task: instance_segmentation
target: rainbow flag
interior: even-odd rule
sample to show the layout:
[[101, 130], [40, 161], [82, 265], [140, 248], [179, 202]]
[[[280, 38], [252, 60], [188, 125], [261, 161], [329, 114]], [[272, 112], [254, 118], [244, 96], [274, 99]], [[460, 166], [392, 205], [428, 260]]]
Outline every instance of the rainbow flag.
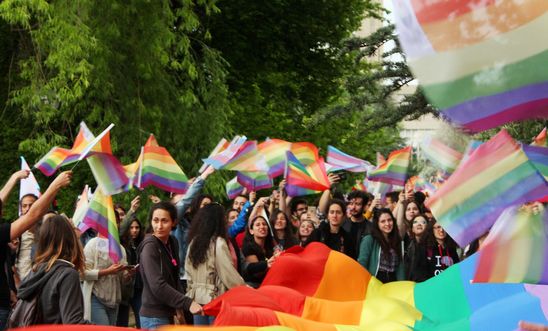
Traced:
[[345, 170], [351, 172], [366, 172], [374, 167], [368, 162], [347, 154], [332, 146], [328, 144], [326, 162], [330, 164], [332, 167], [331, 171]]
[[142, 150], [143, 159], [141, 168], [138, 176], [137, 187], [143, 189], [150, 185], [152, 185], [169, 192], [184, 194], [188, 187], [188, 179], [183, 171], [169, 153], [166, 148], [160, 147], [152, 133]]
[[38, 169], [47, 176], [51, 176], [62, 166], [78, 161], [80, 157], [86, 148], [95, 138], [84, 122], [80, 122], [80, 129], [78, 133], [71, 149], [67, 149], [59, 147], [54, 147], [33, 166]]
[[548, 215], [542, 205], [537, 213], [532, 210], [533, 206], [523, 207], [515, 206], [504, 211], [492, 227], [479, 252], [478, 264], [473, 281], [477, 283], [489, 282], [494, 283], [521, 283], [548, 284]]
[[466, 161], [472, 154], [483, 142], [475, 140], [471, 140], [468, 144], [468, 145], [463, 154], [463, 159], [460, 161], [462, 162]]
[[388, 184], [404, 186], [407, 178], [407, 171], [411, 156], [412, 147], [409, 146], [403, 149], [391, 152], [386, 162], [368, 173], [368, 179], [371, 181], [380, 181]]
[[[235, 136], [227, 147], [223, 151], [218, 153], [203, 160], [205, 164], [213, 166], [214, 168], [218, 170], [231, 161], [234, 157], [240, 150], [248, 138], [244, 136]], [[223, 145], [220, 149], [225, 147]]]
[[[548, 314], [544, 308], [548, 303], [547, 288], [537, 285], [511, 284], [469, 284], [477, 261], [477, 254], [449, 268], [437, 276], [422, 283], [403, 281], [383, 284], [370, 274], [354, 260], [319, 243], [311, 243], [306, 248], [294, 247], [284, 252], [269, 270], [261, 286], [257, 289], [242, 286], [234, 288], [204, 306], [205, 315], [216, 316], [215, 327], [221, 330], [239, 330], [248, 327], [269, 327], [264, 330], [411, 330], [445, 331], [454, 330], [514, 330], [520, 319], [545, 324]], [[170, 326], [165, 330], [191, 330], [188, 326]]]
[[119, 234], [112, 202], [112, 197], [103, 193], [101, 188], [97, 188], [94, 193], [91, 202], [90, 202], [84, 217], [78, 227], [82, 233], [83, 232], [90, 228], [95, 229], [101, 237], [107, 238], [109, 243], [109, 255], [114, 263], [118, 263], [123, 257], [119, 238]]
[[538, 171], [543, 175], [546, 180], [548, 180], [548, 148], [544, 147], [529, 145], [522, 144], [522, 149]]
[[226, 163], [218, 169], [251, 172], [268, 172], [268, 166], [262, 154], [259, 153], [257, 141], [246, 141], [241, 147], [239, 151]]
[[315, 162], [319, 157], [319, 152], [316, 146], [311, 143], [305, 142], [301, 142], [293, 143], [278, 139], [268, 139], [258, 145], [259, 152], [264, 156], [266, 162], [269, 167], [268, 175], [272, 178], [278, 177], [284, 173], [286, 158], [286, 152], [291, 151], [296, 158], [304, 165], [308, 165]]
[[460, 164], [456, 171], [436, 192], [426, 203], [438, 221], [461, 247], [465, 247], [468, 243], [484, 234], [493, 224], [504, 209], [510, 206], [521, 204], [544, 197], [548, 191], [548, 184], [527, 157], [518, 143], [503, 129], [487, 142], [478, 147], [469, 159]]
[[445, 171], [452, 173], [457, 167], [463, 157], [463, 154], [455, 150], [436, 139], [431, 137], [425, 137], [421, 144], [421, 149], [420, 151], [422, 155]]
[[130, 190], [137, 184], [139, 175], [142, 172], [141, 167], [142, 169], [143, 158], [144, 148], [142, 147], [138, 158], [136, 162], [123, 166], [124, 171], [129, 180], [128, 183], [127, 187], [124, 191], [128, 191]]
[[548, 117], [548, 57], [548, 42], [545, 37], [548, 32], [548, 2], [540, 0], [506, 1], [476, 1], [468, 0], [458, 1], [436, 0], [429, 1], [407, 0], [393, 0], [398, 35], [407, 56], [407, 61], [419, 80], [426, 95], [432, 104], [439, 108], [445, 117], [473, 132], [483, 131], [513, 121]]
[[227, 182], [226, 185], [226, 189], [227, 195], [230, 200], [234, 199], [244, 191], [244, 187], [237, 181], [237, 177], [234, 177], [234, 178]]
[[358, 190], [363, 191], [367, 191], [367, 188], [366, 183], [367, 179], [363, 179], [365, 180], [357, 180], [356, 179], [355, 184], [352, 188], [353, 191]]
[[273, 185], [272, 177], [271, 179], [267, 172], [237, 172], [237, 182], [247, 189], [249, 191], [258, 191], [264, 189], [271, 188]]
[[104, 193], [108, 195], [112, 195], [123, 192], [128, 190], [129, 179], [125, 172], [124, 167], [116, 157], [112, 155], [112, 152], [110, 140], [110, 132], [107, 131], [97, 143], [97, 144], [93, 146], [86, 159], [97, 183]]
[[[208, 157], [209, 158], [210, 158], [222, 152], [228, 148], [229, 144], [229, 142], [224, 138], [222, 138], [218, 143], [214, 149], [212, 151]], [[203, 163], [203, 164], [199, 170], [199, 173], [203, 173], [207, 167], [209, 165], [205, 163]]]
[[535, 137], [532, 144], [531, 145], [544, 147], [548, 147], [547, 138], [547, 131], [546, 126], [539, 134], [539, 135]]
[[386, 160], [385, 158], [380, 152], [376, 152], [376, 165], [377, 167], [381, 165], [386, 162]]
[[79, 228], [79, 226], [82, 222], [87, 212], [89, 207], [89, 203], [92, 196], [89, 186], [86, 184], [82, 192], [77, 201], [76, 206], [72, 220], [74, 226]]
[[285, 176], [284, 176], [287, 182], [286, 187], [286, 191], [289, 196], [298, 196], [314, 194], [330, 189], [330, 185], [325, 168], [324, 162], [322, 158], [318, 158], [316, 162], [309, 165], [305, 166], [294, 156], [292, 152], [288, 151], [286, 155], [287, 159], [286, 161]]

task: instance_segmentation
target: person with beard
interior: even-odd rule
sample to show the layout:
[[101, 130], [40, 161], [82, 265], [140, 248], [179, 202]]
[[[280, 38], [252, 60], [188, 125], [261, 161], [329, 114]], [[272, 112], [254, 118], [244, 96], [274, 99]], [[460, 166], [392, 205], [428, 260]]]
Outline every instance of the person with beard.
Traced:
[[368, 201], [368, 197], [364, 191], [356, 190], [349, 193], [347, 199], [348, 201], [347, 208], [349, 215], [343, 222], [342, 227], [349, 234], [353, 241], [356, 248], [356, 257], [359, 252], [359, 248], [362, 238], [371, 233], [371, 223], [364, 216], [364, 211]]

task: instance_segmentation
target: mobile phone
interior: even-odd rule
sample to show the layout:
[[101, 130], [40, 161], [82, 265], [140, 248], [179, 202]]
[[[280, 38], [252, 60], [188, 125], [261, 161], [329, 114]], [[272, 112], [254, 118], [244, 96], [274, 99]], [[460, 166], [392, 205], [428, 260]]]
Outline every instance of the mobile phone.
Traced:
[[381, 199], [381, 193], [378, 192], [374, 194], [374, 197], [377, 199]]

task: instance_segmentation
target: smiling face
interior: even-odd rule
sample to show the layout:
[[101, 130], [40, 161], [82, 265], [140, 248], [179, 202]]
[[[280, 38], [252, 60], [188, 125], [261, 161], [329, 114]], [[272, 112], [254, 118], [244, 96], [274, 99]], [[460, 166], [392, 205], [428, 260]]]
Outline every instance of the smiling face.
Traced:
[[340, 205], [334, 203], [329, 206], [328, 213], [328, 220], [331, 226], [339, 226], [341, 225], [343, 220], [344, 212]]
[[274, 224], [274, 230], [283, 230], [285, 229], [287, 225], [287, 221], [284, 213], [282, 212], [281, 212], [277, 214]]
[[238, 210], [238, 212], [240, 212], [247, 201], [247, 198], [242, 196], [237, 196], [234, 200], [232, 208]]
[[167, 242], [168, 239], [173, 226], [174, 226], [174, 222], [171, 217], [168, 211], [163, 209], [155, 209], [152, 215], [151, 223], [153, 230], [153, 235], [164, 242]]
[[406, 206], [405, 216], [408, 221], [410, 221], [416, 216], [420, 213], [417, 205], [415, 202], [411, 202]]
[[427, 222], [425, 218], [421, 216], [418, 216], [414, 218], [412, 225], [412, 231], [414, 235], [420, 237], [425, 231], [427, 226]]
[[268, 227], [267, 222], [264, 218], [260, 217], [256, 219], [255, 220], [251, 226], [250, 230], [250, 234], [254, 236], [256, 238], [266, 238], [268, 234]]
[[314, 227], [311, 221], [303, 221], [300, 226], [299, 229], [299, 236], [307, 238], [310, 235], [314, 229]]
[[382, 213], [379, 218], [378, 225], [379, 229], [384, 236], [387, 237], [392, 231], [394, 227], [394, 221], [391, 215], [387, 213]]

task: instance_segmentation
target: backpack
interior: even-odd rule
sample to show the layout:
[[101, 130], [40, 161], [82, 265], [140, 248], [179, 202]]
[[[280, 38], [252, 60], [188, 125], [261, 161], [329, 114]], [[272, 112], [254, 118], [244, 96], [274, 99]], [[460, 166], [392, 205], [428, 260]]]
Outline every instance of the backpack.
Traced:
[[19, 299], [11, 312], [9, 316], [8, 323], [8, 328], [10, 329], [20, 327], [24, 327], [43, 323], [43, 314], [40, 303], [41, 291], [29, 300]]

